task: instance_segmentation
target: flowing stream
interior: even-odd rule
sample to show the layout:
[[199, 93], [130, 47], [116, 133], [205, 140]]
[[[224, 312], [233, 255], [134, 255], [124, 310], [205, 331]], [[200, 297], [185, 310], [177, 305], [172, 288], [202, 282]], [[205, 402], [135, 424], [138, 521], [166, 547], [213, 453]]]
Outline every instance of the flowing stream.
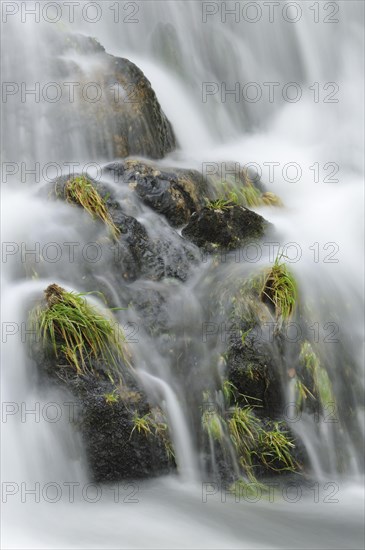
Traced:
[[[52, 281], [79, 292], [84, 290], [80, 264], [67, 261], [65, 247], [60, 261], [47, 263], [41, 280], [24, 271], [22, 254], [8, 248], [2, 266], [2, 313], [3, 341], [1, 380], [3, 409], [2, 428], [3, 547], [13, 548], [361, 548], [363, 543], [361, 525], [364, 511], [363, 472], [364, 431], [363, 310], [363, 158], [364, 36], [363, 32], [364, 4], [356, 1], [330, 2], [337, 15], [309, 9], [310, 2], [297, 2], [302, 16], [295, 24], [284, 20], [281, 3], [273, 23], [261, 2], [262, 16], [255, 24], [243, 20], [242, 10], [222, 23], [220, 2], [147, 0], [138, 2], [99, 2], [103, 15], [97, 23], [86, 22], [78, 8], [72, 24], [64, 11], [59, 27], [95, 37], [111, 55], [129, 58], [144, 71], [175, 131], [179, 147], [159, 164], [208, 170], [230, 161], [252, 165], [268, 188], [282, 198], [285, 208], [257, 207], [257, 211], [274, 225], [281, 245], [295, 261], [290, 264], [310, 311], [321, 351], [325, 356], [337, 401], [353, 410], [351, 425], [317, 421], [307, 413], [290, 423], [309, 457], [311, 472], [297, 499], [293, 495], [239, 502], [206, 473], [194, 428], [201, 405], [199, 380], [184, 381], [174, 373], [178, 361], [192, 361], [201, 381], [220, 378], [222, 365], [211, 368], [222, 347], [218, 336], [207, 343], [201, 337], [213, 285], [236, 280], [268, 261], [269, 250], [263, 250], [255, 263], [229, 262], [220, 264], [218, 280], [210, 280], [210, 261], [201, 260], [194, 246], [190, 248], [199, 260], [187, 282], [137, 280], [130, 287], [143, 293], [158, 289], [166, 300], [170, 330], [175, 336], [168, 354], [165, 340], [153, 340], [141, 326], [136, 343], [131, 344], [140, 380], [149, 395], [160, 402], [170, 426], [179, 475], [143, 482], [103, 487], [98, 499], [79, 496], [90, 480], [80, 439], [69, 420], [69, 396], [45, 391], [40, 385], [36, 369], [26, 354], [24, 326], [26, 311]], [[82, 167], [91, 160], [102, 165], [114, 158], [95, 154], [93, 142], [76, 123], [70, 131], [70, 121], [48, 117], [58, 112], [58, 103], [24, 101], [15, 95], [9, 99], [1, 139], [6, 142], [6, 162], [33, 164], [76, 162]], [[45, 180], [18, 172], [3, 177], [2, 202], [2, 241], [30, 249], [38, 242], [41, 251], [49, 243], [79, 243], [81, 249], [94, 239], [93, 231], [78, 210], [44, 201], [37, 193]], [[3, 25], [8, 50], [2, 52], [3, 82], [50, 82], [56, 77], [44, 62], [50, 23], [21, 23], [19, 13]], [[171, 231], [161, 217], [134, 200], [131, 192], [114, 186], [119, 202], [158, 240]], [[55, 483], [63, 489], [60, 500], [33, 497], [25, 492], [37, 484]], [[62, 421], [46, 422], [42, 414], [50, 402], [62, 403]], [[97, 275], [119, 306], [123, 293], [101, 269]], [[135, 321], [133, 310], [122, 310], [117, 317], [122, 326]], [[289, 101], [283, 90], [287, 83], [296, 83], [286, 93], [302, 92], [298, 102]], [[232, 91], [239, 82], [240, 99], [231, 94], [221, 101], [222, 86]], [[293, 388], [288, 383], [281, 388], [288, 404], [293, 401]], [[260, 89], [262, 97], [254, 103], [243, 96]], [[339, 470], [336, 456], [339, 448], [344, 449], [345, 463]], [[118, 5], [119, 15], [139, 22], [114, 22]], [[345, 384], [344, 368], [351, 368], [351, 388]], [[274, 101], [269, 99], [269, 82], [276, 82]], [[202, 21], [206, 3], [215, 12]], [[324, 16], [338, 17], [339, 23], [323, 23]], [[70, 483], [75, 483], [75, 500], [70, 502]], [[323, 102], [332, 92], [339, 102]], [[34, 415], [22, 409], [24, 405], [37, 408]], [[80, 56], [64, 63], [85, 63]], [[100, 135], [107, 130], [100, 125]]]

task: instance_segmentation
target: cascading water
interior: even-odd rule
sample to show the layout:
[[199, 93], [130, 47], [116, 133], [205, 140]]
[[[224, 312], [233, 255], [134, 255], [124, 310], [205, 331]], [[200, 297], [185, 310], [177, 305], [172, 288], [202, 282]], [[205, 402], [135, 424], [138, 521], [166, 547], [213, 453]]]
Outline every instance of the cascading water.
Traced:
[[[212, 443], [208, 460], [202, 449], [199, 430], [205, 390], [214, 404], [223, 402], [219, 389], [224, 371], [223, 346], [219, 331], [206, 342], [202, 337], [202, 327], [210, 320], [209, 304], [239, 280], [273, 260], [265, 248], [255, 263], [223, 261], [212, 276], [212, 260], [202, 258], [197, 248], [186, 243], [194, 263], [188, 279], [137, 280], [130, 284], [116, 283], [103, 262], [95, 268], [95, 278], [109, 294], [115, 307], [125, 307], [125, 294], [157, 292], [163, 297], [169, 333], [154, 338], [139, 326], [138, 341], [131, 344], [137, 376], [150, 398], [159, 404], [166, 415], [180, 475], [122, 487], [123, 494], [117, 500], [112, 486], [106, 486], [99, 500], [76, 498], [70, 503], [69, 483], [76, 483], [76, 492], [90, 482], [82, 441], [69, 420], [71, 396], [42, 387], [34, 364], [27, 356], [23, 329], [26, 313], [52, 281], [70, 290], [88, 290], [84, 256], [71, 263], [67, 243], [78, 243], [81, 250], [101, 236], [79, 210], [46, 202], [38, 192], [50, 175], [22, 174], [21, 161], [28, 168], [55, 163], [67, 173], [68, 163], [78, 163], [76, 171], [91, 161], [101, 165], [114, 160], [108, 129], [102, 119], [94, 135], [86, 135], [79, 120], [60, 112], [60, 102], [22, 100], [20, 93], [8, 94], [2, 134], [5, 174], [2, 196], [3, 283], [2, 422], [4, 547], [15, 548], [133, 548], [145, 547], [264, 548], [361, 548], [361, 535], [363, 451], [364, 430], [362, 400], [363, 271], [359, 251], [363, 249], [362, 212], [363, 131], [358, 121], [362, 118], [363, 76], [362, 32], [363, 6], [360, 2], [331, 2], [327, 11], [298, 2], [302, 17], [293, 25], [283, 18], [281, 5], [273, 23], [266, 12], [255, 24], [243, 20], [242, 10], [221, 20], [222, 3], [165, 1], [103, 2], [100, 22], [88, 23], [78, 8], [71, 24], [65, 7], [58, 26], [46, 22], [22, 24], [19, 13], [9, 17], [2, 27], [10, 50], [2, 55], [4, 82], [45, 83], [63, 78], [46, 60], [46, 47], [58, 48], [51, 32], [76, 32], [95, 37], [111, 54], [129, 59], [144, 71], [175, 131], [179, 147], [158, 165], [213, 169], [235, 161], [259, 170], [263, 182], [281, 198], [286, 208], [255, 207], [275, 228], [276, 251], [284, 248], [288, 256], [298, 254], [298, 260], [289, 263], [311, 316], [318, 351], [325, 363], [340, 410], [351, 409], [351, 419], [340, 423], [332, 410], [325, 411], [332, 422], [320, 422], [305, 408], [298, 419], [296, 409], [286, 416], [309, 459], [312, 487], [300, 498], [238, 502], [219, 486], [219, 460]], [[182, 246], [178, 232], [173, 237], [166, 221], [135, 199], [131, 190], [120, 186], [102, 173], [124, 211], [141, 222], [154, 242], [169, 237], [171, 259]], [[41, 266], [22, 261], [37, 242], [41, 251], [50, 243], [62, 243], [62, 258], [56, 262], [40, 260]], [[36, 484], [56, 483], [64, 489], [58, 502], [23, 497], [22, 490]], [[42, 412], [49, 403], [62, 403], [62, 422], [33, 421], [21, 408], [37, 404]], [[289, 406], [296, 399], [293, 382], [283, 376], [286, 366], [278, 361], [284, 402]], [[86, 72], [99, 64], [96, 53], [91, 66], [81, 53], [63, 56], [65, 67], [82, 66]], [[259, 83], [263, 97], [256, 101], [242, 100], [245, 83]], [[296, 102], [286, 101], [283, 85], [294, 82], [304, 95]], [[115, 313], [122, 327], [136, 322], [135, 312], [132, 307]], [[225, 457], [237, 468], [233, 449], [225, 433]], [[301, 176], [297, 180], [285, 166], [300, 166]], [[336, 18], [337, 8], [339, 24], [323, 24], [324, 16]], [[222, 87], [240, 94], [240, 100], [233, 93], [221, 100]], [[215, 325], [221, 327], [225, 315], [216, 312]], [[268, 83], [274, 83], [275, 100], [270, 100]], [[338, 102], [322, 102], [332, 91]], [[105, 145], [102, 154], [97, 149], [102, 141]], [[215, 14], [207, 15], [207, 3]]]

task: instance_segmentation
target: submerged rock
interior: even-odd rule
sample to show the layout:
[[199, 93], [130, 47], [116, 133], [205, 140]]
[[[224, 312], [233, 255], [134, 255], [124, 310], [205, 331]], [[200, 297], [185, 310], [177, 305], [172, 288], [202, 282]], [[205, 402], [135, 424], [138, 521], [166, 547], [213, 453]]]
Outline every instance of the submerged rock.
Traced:
[[262, 237], [268, 224], [264, 218], [252, 211], [242, 206], [234, 205], [229, 205], [221, 208], [205, 207], [199, 212], [193, 214], [190, 219], [188, 225], [183, 229], [182, 235], [199, 247], [204, 249], [208, 252], [212, 252], [220, 250], [231, 250], [236, 249], [246, 244], [249, 240], [258, 239]]

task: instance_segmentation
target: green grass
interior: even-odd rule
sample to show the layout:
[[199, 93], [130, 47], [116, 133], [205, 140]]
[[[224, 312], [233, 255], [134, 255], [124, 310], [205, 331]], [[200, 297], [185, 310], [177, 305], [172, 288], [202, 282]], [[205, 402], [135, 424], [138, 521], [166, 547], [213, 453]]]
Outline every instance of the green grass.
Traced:
[[261, 197], [262, 202], [266, 205], [269, 206], [283, 207], [283, 204], [281, 200], [278, 196], [271, 192], [265, 192]]
[[228, 380], [225, 380], [222, 387], [222, 390], [225, 402], [229, 408], [231, 403], [235, 398], [238, 392], [238, 391], [236, 387], [233, 383]]
[[315, 398], [308, 388], [305, 385], [299, 378], [295, 381], [296, 403], [297, 407], [299, 407], [299, 409], [303, 409], [303, 405], [306, 401], [308, 397], [310, 397], [315, 400]]
[[287, 471], [294, 472], [298, 466], [292, 456], [295, 445], [289, 436], [287, 431], [283, 428], [283, 424], [279, 422], [274, 422], [272, 430], [261, 430], [260, 432], [258, 441], [260, 450], [259, 457], [263, 464], [268, 468], [278, 472], [283, 471]]
[[133, 426], [130, 436], [131, 439], [135, 431], [147, 437], [154, 437], [160, 440], [164, 446], [166, 454], [169, 460], [174, 460], [175, 456], [173, 447], [169, 435], [168, 427], [165, 416], [161, 409], [155, 407], [148, 413], [141, 417], [138, 412], [135, 411], [132, 418]]
[[261, 300], [264, 301], [269, 300], [275, 308], [276, 317], [279, 318], [288, 319], [294, 311], [298, 300], [298, 291], [296, 282], [293, 276], [288, 269], [285, 263], [280, 263], [280, 257], [278, 256], [275, 261], [273, 267], [266, 272], [264, 276], [264, 280], [261, 291]]
[[247, 407], [241, 408], [236, 405], [231, 416], [228, 421], [228, 425], [230, 437], [239, 459], [240, 464], [250, 481], [256, 481], [253, 469], [253, 460], [256, 444], [258, 440], [261, 429], [261, 425], [254, 413], [252, 407]]
[[131, 438], [135, 430], [136, 431], [140, 434], [142, 433], [145, 435], [152, 435], [152, 421], [149, 413], [141, 417], [137, 412], [135, 412], [132, 419], [133, 425], [133, 427], [130, 436]]
[[252, 330], [252, 328], [251, 328], [243, 332], [242, 330], [241, 333], [241, 341], [242, 345], [245, 345], [246, 339], [249, 334]]
[[86, 297], [88, 294], [69, 292], [56, 284], [52, 284], [45, 290], [46, 304], [36, 306], [30, 314], [30, 322], [41, 339], [46, 349], [50, 343], [56, 356], [64, 355], [68, 362], [75, 370], [78, 375], [96, 373], [91, 364], [93, 360], [101, 360], [106, 366], [112, 378], [113, 372], [119, 376], [120, 370], [119, 365], [121, 360], [127, 362], [126, 354], [124, 348], [124, 336], [118, 324], [106, 318], [93, 306], [87, 303]]
[[281, 206], [283, 205], [279, 197], [270, 192], [261, 193], [261, 191], [255, 187], [251, 181], [247, 179], [245, 184], [239, 186], [235, 183], [226, 181], [220, 182], [219, 186], [222, 190], [221, 194], [216, 200], [208, 201], [207, 208], [224, 210], [236, 205], [251, 208], [265, 205], [274, 206]]
[[[221, 412], [217, 402], [216, 407], [209, 391], [203, 393], [203, 401], [212, 405], [211, 410], [203, 409], [202, 420], [203, 429], [209, 436], [211, 440], [218, 442], [223, 447], [226, 442], [230, 441], [241, 470], [246, 477], [244, 483], [259, 484], [256, 477], [255, 470], [258, 466], [277, 472], [287, 471], [296, 472], [300, 466], [293, 457], [295, 446], [283, 422], [273, 422], [265, 423], [254, 413], [261, 404], [239, 406], [236, 402], [237, 398], [241, 397], [247, 402], [252, 399], [238, 392], [235, 385], [226, 380], [222, 386], [222, 390], [226, 412]], [[234, 406], [230, 407], [231, 402], [235, 402]]]
[[120, 401], [120, 397], [117, 392], [114, 391], [114, 392], [107, 393], [103, 395], [104, 399], [105, 399], [106, 403], [111, 405]]
[[314, 390], [317, 395], [322, 406], [324, 409], [330, 403], [335, 403], [335, 398], [331, 381], [325, 368], [322, 366], [320, 361], [309, 342], [306, 341], [302, 343], [301, 349], [300, 360], [304, 366], [313, 377]]
[[89, 180], [84, 176], [78, 176], [67, 181], [65, 188], [65, 197], [68, 202], [82, 206], [93, 218], [99, 218], [109, 229], [113, 237], [117, 239], [120, 235], [120, 231], [114, 223], [110, 215], [106, 205], [105, 199], [102, 198]]
[[294, 459], [292, 455], [295, 445], [288, 433], [284, 428], [283, 423], [275, 422], [267, 430], [263, 425], [260, 419], [257, 418], [252, 407], [248, 406], [241, 408], [236, 405], [228, 422], [229, 433], [241, 466], [250, 482], [257, 482], [254, 470], [255, 466], [254, 461], [255, 457], [267, 468], [277, 472], [286, 471], [295, 472], [299, 466]]
[[261, 206], [263, 203], [260, 191], [251, 184], [246, 184], [248, 185], [242, 186], [237, 192], [231, 192], [231, 195], [236, 195], [237, 199], [236, 198], [237, 202], [243, 206], [250, 207], [254, 207]]
[[208, 209], [213, 210], [221, 210], [223, 211], [233, 207], [235, 204], [230, 200], [222, 197], [215, 200], [209, 201], [207, 201], [206, 206]]
[[225, 419], [220, 416], [217, 411], [204, 411], [202, 417], [202, 424], [204, 429], [213, 440], [219, 441], [223, 441], [224, 437], [225, 429]]

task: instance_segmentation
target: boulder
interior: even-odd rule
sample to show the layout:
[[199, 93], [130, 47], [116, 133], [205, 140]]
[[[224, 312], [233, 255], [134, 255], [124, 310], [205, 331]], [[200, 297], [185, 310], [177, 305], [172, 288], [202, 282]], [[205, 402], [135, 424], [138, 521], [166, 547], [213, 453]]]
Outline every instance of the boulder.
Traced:
[[138, 155], [159, 160], [178, 146], [171, 124], [164, 113], [149, 80], [135, 64], [126, 58], [121, 58], [108, 54], [102, 46], [93, 38], [81, 35], [55, 32], [51, 40], [55, 43], [51, 47], [53, 67], [48, 67], [56, 81], [61, 75], [64, 82], [78, 82], [72, 102], [66, 94], [61, 103], [61, 109], [57, 114], [51, 111], [51, 115], [59, 116], [59, 122], [69, 127], [69, 140], [72, 147], [72, 139], [82, 130], [82, 136], [86, 141], [87, 151], [94, 151], [97, 158], [124, 158], [130, 155]]
[[[46, 387], [50, 386], [58, 390], [66, 391], [75, 405], [76, 416], [75, 425], [83, 440], [91, 478], [98, 482], [114, 482], [126, 479], [147, 478], [168, 473], [175, 468], [174, 454], [164, 414], [157, 404], [149, 401], [140, 383], [133, 365], [133, 358], [127, 343], [122, 343], [124, 356], [118, 356], [117, 363], [107, 362], [108, 355], [96, 354], [84, 339], [88, 354], [84, 355], [85, 363], [79, 363], [80, 369], [75, 368], [75, 357], [67, 354], [67, 344], [57, 327], [57, 310], [53, 310], [53, 315], [56, 338], [56, 352], [49, 338], [36, 338], [29, 342], [29, 352], [37, 367], [41, 384]], [[54, 283], [45, 290], [46, 302], [41, 304], [42, 308], [51, 308], [63, 299], [65, 290]], [[35, 331], [40, 319], [34, 309], [29, 319]], [[84, 334], [83, 326], [74, 321], [74, 329]], [[71, 329], [66, 328], [68, 341], [72, 338]], [[99, 332], [99, 337], [103, 340], [103, 335]], [[68, 308], [73, 307], [65, 302]]]

